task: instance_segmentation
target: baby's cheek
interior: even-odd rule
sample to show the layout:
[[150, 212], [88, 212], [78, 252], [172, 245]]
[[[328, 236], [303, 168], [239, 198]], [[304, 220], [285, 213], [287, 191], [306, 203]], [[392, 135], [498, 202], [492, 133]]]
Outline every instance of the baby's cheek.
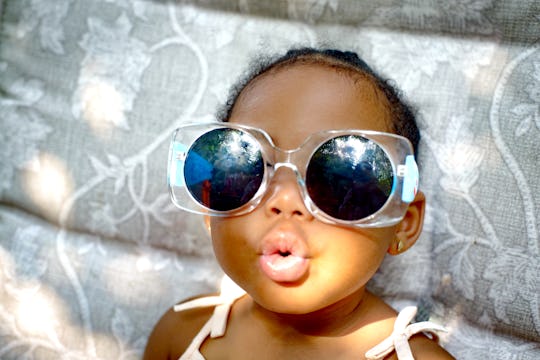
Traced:
[[331, 269], [338, 276], [342, 276], [344, 282], [358, 282], [363, 283], [368, 281], [378, 269], [384, 258], [386, 253], [386, 242], [380, 242], [375, 239], [362, 236], [342, 236], [340, 241], [328, 246], [327, 250], [328, 252], [324, 260], [326, 268]]
[[241, 226], [234, 218], [224, 219], [219, 218], [211, 222], [211, 234], [215, 257], [225, 272], [232, 276], [235, 273], [245, 272], [246, 266], [249, 266], [250, 260], [254, 255], [254, 251], [247, 243], [246, 237], [242, 236]]

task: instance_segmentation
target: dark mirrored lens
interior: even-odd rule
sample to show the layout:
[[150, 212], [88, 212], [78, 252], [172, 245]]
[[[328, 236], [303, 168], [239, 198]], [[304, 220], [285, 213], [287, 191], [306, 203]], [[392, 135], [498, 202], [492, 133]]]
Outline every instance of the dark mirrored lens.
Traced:
[[361, 136], [355, 135], [346, 135], [331, 139], [318, 148], [312, 157], [307, 169], [306, 178], [306, 184], [309, 195], [318, 208], [334, 218], [348, 221], [359, 220], [375, 213], [385, 204], [391, 194], [393, 183], [393, 171], [391, 162], [382, 148], [372, 141]]
[[264, 164], [259, 145], [253, 137], [244, 131], [234, 129], [222, 128], [209, 131], [198, 138], [188, 152], [184, 166], [185, 183], [189, 191], [198, 202], [211, 209], [221, 211], [233, 210], [246, 204], [255, 195], [261, 184], [264, 173]]

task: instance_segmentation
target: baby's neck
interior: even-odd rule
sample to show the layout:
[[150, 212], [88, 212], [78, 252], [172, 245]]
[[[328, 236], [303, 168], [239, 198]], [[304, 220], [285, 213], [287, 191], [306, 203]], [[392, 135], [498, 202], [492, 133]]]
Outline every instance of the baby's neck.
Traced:
[[289, 336], [326, 336], [331, 337], [347, 335], [366, 325], [378, 320], [377, 311], [373, 311], [380, 300], [368, 292], [363, 289], [360, 291], [356, 292], [336, 303], [317, 311], [305, 314], [283, 314], [270, 311], [253, 302], [251, 309], [252, 315], [266, 325], [268, 330], [283, 335], [284, 330], [288, 329]]

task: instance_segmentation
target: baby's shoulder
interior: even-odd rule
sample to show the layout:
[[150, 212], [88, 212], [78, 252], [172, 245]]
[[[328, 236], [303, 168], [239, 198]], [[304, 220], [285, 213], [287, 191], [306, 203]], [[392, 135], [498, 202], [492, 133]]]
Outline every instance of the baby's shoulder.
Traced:
[[[375, 317], [368, 327], [367, 325], [364, 330], [372, 334], [392, 334], [395, 330], [396, 322], [400, 322], [399, 327], [409, 327], [409, 322], [403, 321], [411, 319], [416, 313], [416, 309], [411, 307], [404, 309], [398, 313], [387, 304], [377, 297], [371, 297], [373, 301], [371, 315]], [[426, 335], [423, 331], [432, 331], [437, 328], [436, 324], [431, 323], [423, 327], [417, 328], [419, 332], [409, 338], [408, 343], [412, 352], [414, 359], [419, 360], [425, 359], [432, 360], [438, 359], [443, 360], [455, 359], [439, 345], [436, 334]], [[398, 360], [395, 350], [384, 359], [386, 360]], [[375, 343], [383, 339], [378, 339]], [[368, 336], [364, 334], [365, 339]]]
[[[201, 307], [184, 310], [177, 312], [172, 308], [165, 312], [155, 326], [151, 333], [147, 343], [144, 355], [144, 360], [157, 359], [164, 359], [177, 358], [181, 356], [190, 344], [193, 339], [212, 315], [214, 307]], [[191, 298], [181, 302], [181, 303], [196, 299], [197, 298]]]
[[[420, 360], [424, 359], [429, 360], [451, 360], [456, 358], [452, 356], [434, 340], [429, 338], [423, 334], [417, 334], [409, 339], [409, 343], [410, 347], [415, 359]], [[397, 359], [394, 352], [394, 356], [389, 359]]]

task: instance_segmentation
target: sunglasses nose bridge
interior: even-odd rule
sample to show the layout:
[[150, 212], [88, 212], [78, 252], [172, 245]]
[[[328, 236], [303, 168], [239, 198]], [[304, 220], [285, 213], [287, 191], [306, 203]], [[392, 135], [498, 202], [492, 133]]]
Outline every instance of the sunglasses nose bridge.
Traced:
[[295, 155], [297, 152], [297, 150], [285, 150], [278, 148], [274, 148], [274, 163], [273, 167], [275, 172], [281, 168], [289, 168], [294, 174], [298, 174], [299, 170], [295, 162]]
[[298, 158], [300, 154], [298, 149], [292, 150], [285, 150], [275, 147], [274, 152], [273, 174], [277, 173], [279, 169], [283, 168], [282, 170], [289, 169], [300, 187], [299, 191], [302, 193], [304, 192], [303, 184], [304, 184], [298, 164]]
[[274, 160], [271, 178], [269, 186], [267, 190], [266, 208], [270, 214], [280, 214], [290, 216], [299, 216], [303, 219], [310, 219], [314, 216], [311, 211], [307, 206], [304, 199], [304, 187], [303, 182], [300, 178], [299, 168], [295, 162], [295, 150], [285, 150], [275, 149], [274, 156]]

